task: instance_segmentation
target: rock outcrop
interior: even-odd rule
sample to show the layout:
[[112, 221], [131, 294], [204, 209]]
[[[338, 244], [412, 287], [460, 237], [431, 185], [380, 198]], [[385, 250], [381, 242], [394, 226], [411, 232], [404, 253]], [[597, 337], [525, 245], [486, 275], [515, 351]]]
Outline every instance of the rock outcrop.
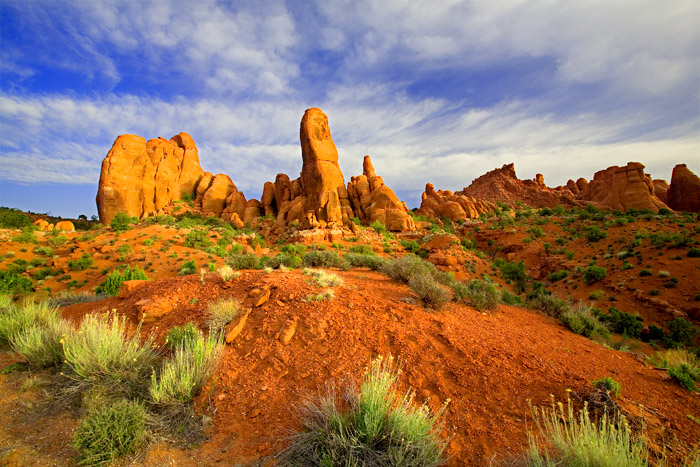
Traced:
[[119, 136], [103, 161], [96, 201], [101, 222], [108, 224], [117, 213], [122, 212], [129, 216], [141, 218], [155, 213], [175, 201], [182, 199], [183, 195], [192, 194], [203, 172], [200, 166], [197, 148], [191, 137], [185, 133], [181, 133], [168, 140], [157, 138], [147, 141], [140, 136], [127, 134]]
[[658, 179], [654, 179], [653, 182], [654, 189], [654, 193], [659, 200], [668, 205], [667, 198], [667, 193], [669, 188], [669, 184], [664, 180]]
[[306, 110], [301, 122], [300, 131], [303, 164], [300, 178], [302, 191], [306, 196], [303, 227], [335, 227], [347, 223], [352, 216], [352, 210], [344, 180], [338, 164], [338, 155], [336, 147], [332, 139], [327, 116], [319, 108], [311, 108]]
[[438, 218], [446, 218], [452, 221], [456, 221], [477, 218], [481, 215], [493, 210], [497, 204], [481, 199], [477, 199], [466, 195], [462, 192], [453, 193], [447, 190], [435, 190], [433, 184], [427, 183], [422, 197], [422, 201], [418, 213], [429, 217]]
[[575, 196], [568, 190], [548, 188], [545, 184], [542, 174], [537, 174], [534, 180], [521, 180], [517, 178], [513, 162], [489, 172], [477, 178], [467, 187], [458, 194], [476, 199], [487, 200], [492, 203], [501, 202], [514, 207], [517, 201], [533, 207], [553, 207], [557, 205], [576, 205]]
[[654, 183], [649, 176], [644, 173], [644, 165], [637, 162], [630, 162], [624, 167], [613, 166], [595, 173], [594, 178], [588, 183], [576, 183], [577, 191], [573, 191], [570, 180], [566, 187], [575, 197], [579, 201], [592, 204], [602, 208], [607, 208], [625, 212], [629, 209], [647, 209], [656, 212], [663, 208], [669, 207], [655, 195]]
[[407, 207], [384, 182], [382, 178], [376, 174], [370, 158], [367, 154], [363, 161], [363, 175], [354, 176], [348, 184], [347, 191], [351, 202], [353, 214], [365, 223], [370, 224], [378, 221], [385, 225], [389, 231], [406, 231], [415, 230], [415, 223]]
[[696, 175], [684, 164], [679, 164], [674, 167], [670, 184], [667, 193], [667, 204], [673, 210], [689, 212], [700, 212], [700, 178]]

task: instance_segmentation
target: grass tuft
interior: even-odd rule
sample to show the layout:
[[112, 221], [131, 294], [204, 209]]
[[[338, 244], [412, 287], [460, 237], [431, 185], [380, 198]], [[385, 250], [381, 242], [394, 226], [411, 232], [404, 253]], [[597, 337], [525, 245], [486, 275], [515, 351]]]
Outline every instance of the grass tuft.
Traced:
[[313, 465], [320, 466], [340, 465], [353, 466], [359, 465], [425, 467], [442, 465], [446, 462], [442, 455], [446, 445], [439, 437], [441, 416], [446, 406], [433, 415], [425, 404], [418, 407], [413, 404], [414, 396], [412, 390], [402, 395], [393, 390], [400, 372], [393, 365], [393, 359], [380, 357], [373, 361], [362, 381], [359, 392], [349, 389], [343, 401], [339, 401], [335, 391], [330, 391], [317, 401], [309, 401], [300, 411], [304, 431], [294, 437], [291, 444], [281, 455], [279, 465], [284, 467]]
[[233, 299], [220, 299], [220, 300], [213, 302], [208, 306], [207, 313], [208, 314], [207, 323], [211, 334], [217, 334], [223, 331], [227, 324], [235, 319], [241, 312], [241, 308], [239, 302]]
[[302, 273], [311, 277], [312, 282], [319, 287], [330, 287], [339, 286], [343, 284], [343, 280], [338, 275], [321, 270], [318, 269], [304, 268]]

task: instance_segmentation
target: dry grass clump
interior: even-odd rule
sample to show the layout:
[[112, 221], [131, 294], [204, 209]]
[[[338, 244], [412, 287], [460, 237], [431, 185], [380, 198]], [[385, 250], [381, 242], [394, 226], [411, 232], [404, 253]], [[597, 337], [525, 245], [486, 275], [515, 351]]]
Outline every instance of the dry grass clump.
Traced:
[[331, 273], [318, 269], [305, 268], [302, 270], [302, 274], [310, 276], [313, 283], [319, 287], [330, 287], [339, 286], [343, 284], [343, 280], [338, 275]]
[[317, 301], [332, 300], [335, 296], [335, 292], [331, 289], [327, 289], [317, 294], [312, 294], [305, 297], [305, 301], [309, 302], [310, 301]]
[[211, 334], [219, 334], [229, 322], [233, 321], [241, 312], [241, 308], [239, 302], [234, 299], [220, 299], [210, 304], [207, 309], [207, 323]]
[[228, 265], [225, 265], [221, 267], [217, 271], [222, 280], [226, 282], [233, 278], [236, 278], [240, 276], [240, 272], [236, 271]]

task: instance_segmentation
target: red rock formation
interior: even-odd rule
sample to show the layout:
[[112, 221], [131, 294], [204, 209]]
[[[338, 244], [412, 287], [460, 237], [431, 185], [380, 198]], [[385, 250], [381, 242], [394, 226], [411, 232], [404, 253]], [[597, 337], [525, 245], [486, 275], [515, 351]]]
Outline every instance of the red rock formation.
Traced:
[[306, 110], [301, 122], [300, 131], [303, 165], [301, 173], [301, 186], [306, 198], [303, 227], [309, 228], [318, 226], [323, 227], [341, 226], [353, 216], [343, 176], [338, 165], [338, 155], [336, 147], [332, 139], [327, 116], [318, 107]]
[[557, 190], [546, 187], [542, 175], [538, 174], [534, 180], [521, 180], [517, 178], [513, 164], [511, 163], [487, 173], [474, 180], [469, 186], [459, 193], [473, 198], [487, 200], [494, 203], [499, 201], [514, 207], [517, 200], [527, 205], [535, 207], [553, 207], [557, 205], [576, 205], [575, 198], [569, 190]]
[[493, 210], [497, 206], [493, 203], [482, 199], [477, 199], [466, 195], [462, 192], [452, 193], [451, 191], [435, 190], [432, 184], [427, 183], [423, 194], [419, 214], [435, 218], [440, 218], [445, 217], [453, 221], [472, 219]]
[[352, 178], [348, 185], [347, 189], [354, 215], [368, 225], [377, 221], [385, 225], [389, 231], [406, 231], [415, 230], [415, 224], [405, 204], [397, 198], [394, 192], [384, 184], [383, 179], [376, 174], [369, 156], [365, 156], [363, 163], [363, 174]]
[[199, 164], [198, 151], [191, 137], [185, 133], [180, 133], [169, 141], [162, 138], [153, 139], [148, 141], [138, 135], [122, 135], [117, 138], [103, 162], [96, 201], [101, 222], [108, 223], [119, 211], [134, 217], [142, 217], [156, 213], [165, 206], [181, 198], [185, 194], [192, 194], [197, 183], [203, 172]]
[[664, 180], [658, 179], [654, 179], [653, 182], [654, 189], [654, 193], [660, 201], [668, 205], [667, 200], [667, 194], [669, 187], [669, 183]]
[[689, 212], [700, 212], [700, 178], [687, 168], [686, 164], [679, 164], [674, 167], [672, 174], [671, 182], [668, 189], [667, 196], [669, 207], [674, 210]]
[[578, 199], [612, 209], [625, 212], [629, 209], [647, 209], [657, 212], [662, 208], [669, 208], [655, 196], [653, 182], [644, 172], [644, 166], [637, 162], [630, 162], [624, 167], [613, 166], [596, 173], [586, 189], [581, 191], [577, 196]]

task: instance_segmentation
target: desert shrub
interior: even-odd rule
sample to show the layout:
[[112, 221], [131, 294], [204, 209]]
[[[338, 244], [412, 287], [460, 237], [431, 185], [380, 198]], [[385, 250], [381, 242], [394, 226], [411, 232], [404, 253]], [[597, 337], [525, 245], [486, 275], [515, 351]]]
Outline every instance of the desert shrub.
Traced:
[[338, 286], [343, 284], [343, 279], [336, 275], [332, 273], [328, 273], [322, 270], [315, 269], [305, 268], [302, 273], [311, 277], [312, 282], [319, 287], [331, 287]]
[[192, 322], [188, 322], [182, 326], [175, 326], [169, 329], [164, 342], [173, 350], [184, 345], [187, 345], [188, 342], [198, 337], [201, 333], [198, 327]]
[[375, 254], [346, 253], [343, 258], [349, 263], [351, 267], [366, 267], [375, 270], [379, 270], [383, 266], [386, 261], [385, 259]]
[[0, 207], [0, 228], [22, 228], [28, 226], [32, 224], [32, 222], [28, 215], [16, 209], [10, 208]]
[[304, 255], [306, 252], [306, 247], [302, 244], [297, 243], [295, 244], [288, 244], [281, 247], [280, 250], [281, 253], [286, 253], [291, 255], [300, 256]]
[[615, 396], [615, 397], [619, 397], [621, 393], [621, 384], [609, 376], [592, 381], [592, 386], [596, 388], [602, 387], [611, 394]]
[[88, 269], [94, 262], [90, 254], [86, 252], [80, 258], [76, 260], [72, 260], [68, 261], [68, 268], [73, 271], [82, 271]]
[[47, 247], [38, 246], [33, 249], [34, 254], [50, 257], [54, 256], [54, 252], [51, 248]]
[[567, 270], [560, 270], [550, 274], [550, 279], [552, 282], [556, 282], [565, 278], [569, 275]]
[[197, 271], [197, 267], [194, 260], [190, 260], [183, 263], [178, 273], [178, 275], [191, 275], [196, 273]]
[[597, 226], [585, 226], [584, 229], [584, 234], [590, 242], [596, 242], [607, 237], [607, 232], [603, 231]]
[[33, 324], [28, 328], [12, 336], [10, 342], [12, 349], [28, 362], [30, 366], [38, 368], [48, 367], [60, 364], [64, 361], [64, 357], [62, 343], [62, 339], [66, 338], [72, 331], [70, 322], [62, 319], [53, 309], [46, 322]]
[[52, 247], [57, 248], [63, 245], [67, 242], [67, 237], [62, 235], [54, 235], [56, 236], [51, 236], [47, 241], [48, 244]]
[[28, 279], [22, 276], [15, 271], [7, 270], [0, 270], [0, 293], [5, 294], [13, 295], [25, 292], [33, 292], [33, 287], [32, 282]]
[[421, 257], [421, 258], [425, 258], [428, 254], [427, 250], [422, 248], [415, 240], [401, 240], [400, 243], [403, 248], [408, 252]]
[[407, 284], [421, 299], [425, 305], [431, 308], [438, 309], [442, 307], [450, 298], [446, 290], [429, 275], [423, 275], [419, 274], [411, 277]]
[[514, 306], [519, 306], [523, 304], [523, 299], [519, 296], [512, 293], [506, 290], [503, 290], [501, 296], [501, 302], [504, 304]]
[[371, 224], [371, 228], [375, 230], [377, 232], [381, 234], [385, 233], [386, 231], [386, 226], [382, 223], [380, 221], [376, 221]]
[[501, 271], [501, 277], [519, 284], [523, 283], [526, 279], [525, 266], [522, 261], [516, 263], [506, 261], [502, 260], [496, 262], [497, 267], [499, 267]]
[[467, 286], [463, 283], [455, 279], [453, 274], [445, 271], [441, 271], [436, 268], [432, 270], [432, 275], [435, 281], [443, 285], [447, 286], [451, 288], [453, 292], [453, 301], [459, 301], [463, 299], [463, 298], [467, 296]]
[[467, 284], [467, 295], [471, 304], [478, 310], [488, 310], [495, 309], [499, 303], [499, 292], [497, 284], [489, 280], [472, 279]]
[[413, 275], [428, 275], [432, 276], [434, 266], [430, 263], [413, 254], [408, 254], [402, 257], [389, 259], [380, 270], [391, 278], [407, 283]]
[[302, 257], [288, 253], [284, 253], [280, 252], [276, 256], [271, 258], [267, 257], [263, 257], [261, 264], [264, 266], [273, 268], [278, 268], [282, 266], [288, 268], [299, 268], [302, 263]]
[[110, 273], [107, 277], [96, 289], [96, 294], [105, 294], [111, 296], [117, 296], [121, 285], [124, 281], [135, 280], [148, 280], [148, 278], [143, 270], [137, 266], [133, 269], [128, 265], [121, 273], [117, 270]]
[[695, 383], [698, 379], [697, 373], [693, 374], [690, 369], [688, 365], [684, 364], [680, 364], [680, 365], [667, 369], [669, 375], [681, 385], [681, 386], [690, 391], [700, 391], [700, 390]]
[[687, 256], [692, 258], [696, 258], [700, 257], [700, 248], [692, 248], [688, 251]]
[[565, 312], [569, 310], [570, 305], [567, 301], [545, 291], [541, 291], [532, 297], [531, 296], [530, 301], [533, 307], [542, 311], [548, 315], [559, 319]]
[[79, 453], [78, 464], [91, 466], [104, 464], [113, 460], [122, 455], [132, 452], [143, 444], [146, 438], [146, 428], [147, 412], [143, 405], [137, 402], [125, 400], [120, 400], [107, 406], [96, 408], [83, 419], [73, 438], [73, 446]]
[[586, 284], [590, 284], [601, 280], [606, 277], [607, 273], [607, 269], [603, 267], [592, 265], [587, 268], [584, 272], [583, 277]]
[[129, 229], [130, 224], [134, 223], [137, 220], [128, 216], [122, 212], [118, 212], [115, 216], [111, 221], [110, 226], [114, 231], [119, 232], [125, 231]]
[[[603, 414], [600, 420], [596, 422], [590, 418], [587, 404], [575, 415], [570, 399], [566, 410], [563, 404], [556, 405], [553, 400], [550, 408], [541, 408], [531, 407], [533, 417], [536, 425], [546, 444], [553, 448], [553, 453], [541, 446], [537, 437], [529, 432], [528, 437], [530, 447], [526, 462], [528, 466], [547, 467], [561, 466], [646, 467], [648, 451], [642, 440], [635, 440], [632, 436], [631, 430], [625, 417], [618, 414]], [[563, 424], [562, 420], [570, 420]]]
[[604, 323], [608, 323], [613, 331], [628, 337], [635, 338], [639, 338], [644, 325], [641, 316], [621, 311], [615, 308], [610, 308], [607, 314], [603, 313], [598, 314], [598, 318]]
[[666, 323], [670, 333], [664, 340], [668, 347], [677, 348], [687, 346], [692, 344], [694, 338], [700, 333], [700, 329], [687, 320], [683, 318], [678, 317]]
[[574, 333], [583, 335], [591, 339], [600, 338], [605, 338], [609, 337], [609, 331], [598, 319], [592, 311], [590, 307], [580, 305], [570, 308], [562, 313], [560, 318], [565, 325]]
[[26, 333], [34, 326], [44, 327], [51, 322], [59, 319], [55, 307], [52, 307], [48, 301], [36, 301], [27, 299], [21, 305], [16, 305], [6, 298], [2, 311], [0, 309], [0, 346], [5, 347], [11, 345], [16, 336]]
[[194, 326], [191, 335], [176, 346], [174, 355], [163, 362], [162, 368], [158, 375], [152, 374], [149, 391], [152, 401], [157, 405], [177, 406], [189, 403], [199, 392], [206, 381], [210, 378], [223, 351], [223, 346], [216, 334], [211, 334], [205, 338], [201, 331]]
[[364, 244], [359, 244], [361, 245], [354, 245], [350, 246], [349, 251], [351, 253], [361, 254], [366, 255], [375, 255], [375, 254], [372, 248], [368, 245]]
[[78, 330], [65, 338], [63, 347], [66, 363], [70, 370], [69, 377], [78, 388], [98, 384], [110, 386], [118, 393], [132, 394], [139, 391], [141, 386], [148, 378], [157, 359], [157, 355], [153, 348], [153, 340], [149, 337], [142, 343], [139, 334], [140, 326], [130, 332], [126, 316], [89, 314], [84, 317]]
[[242, 313], [239, 302], [233, 299], [220, 299], [211, 303], [210, 303], [207, 309], [207, 324], [210, 330], [210, 334], [217, 334], [224, 330], [227, 324], [232, 321]]
[[119, 256], [119, 261], [126, 261], [131, 253], [132, 249], [131, 245], [130, 245], [126, 243], [121, 245], [120, 245], [117, 251], [119, 253], [120, 257]]
[[601, 290], [597, 290], [589, 293], [589, 297], [587, 297], [591, 300], [599, 300], [603, 298], [604, 296], [604, 292]]
[[447, 444], [437, 436], [441, 426], [440, 422], [445, 406], [433, 415], [426, 405], [415, 407], [413, 403], [414, 397], [412, 390], [402, 396], [394, 388], [400, 373], [392, 367], [392, 358], [384, 359], [380, 358], [373, 361], [362, 381], [359, 391], [349, 389], [343, 402], [337, 400], [336, 391], [329, 391], [317, 401], [308, 401], [299, 412], [303, 428], [292, 440], [291, 445], [281, 453], [279, 465], [283, 467], [299, 466], [370, 465], [379, 467], [397, 465], [408, 467], [430, 467], [444, 464], [443, 452]]
[[652, 271], [649, 269], [642, 269], [641, 271], [640, 269], [639, 276], [642, 277], [648, 277], [652, 275]]
[[349, 266], [347, 262], [335, 252], [331, 251], [310, 251], [303, 256], [302, 264], [306, 267], [310, 267], [315, 268], [320, 267], [325, 268], [336, 267], [341, 269], [345, 269]]
[[188, 233], [183, 244], [187, 247], [201, 249], [205, 249], [213, 245], [213, 243], [208, 237], [208, 232], [205, 230], [193, 230]]
[[260, 269], [261, 267], [259, 258], [253, 254], [249, 254], [245, 253], [238, 254], [234, 253], [235, 254], [230, 254], [226, 261], [227, 264], [234, 269], [238, 270], [247, 269]]
[[37, 228], [33, 225], [28, 225], [23, 228], [21, 234], [12, 238], [12, 241], [22, 243], [37, 243], [37, 241], [34, 233]]
[[78, 293], [65, 291], [58, 296], [50, 298], [50, 302], [53, 306], [62, 307], [80, 303], [85, 303], [103, 300], [109, 297], [109, 295], [102, 293], [91, 293], [86, 291]]

